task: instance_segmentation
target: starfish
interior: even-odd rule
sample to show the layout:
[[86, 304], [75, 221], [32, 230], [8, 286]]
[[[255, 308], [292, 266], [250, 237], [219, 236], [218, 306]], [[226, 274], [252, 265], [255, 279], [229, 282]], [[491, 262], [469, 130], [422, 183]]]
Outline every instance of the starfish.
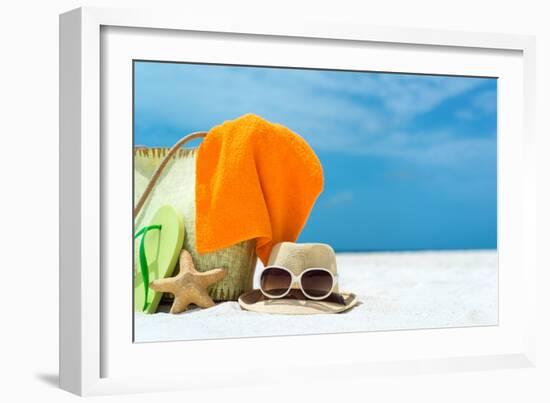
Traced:
[[214, 302], [208, 294], [207, 287], [223, 279], [227, 272], [227, 268], [218, 268], [203, 272], [198, 272], [195, 268], [190, 254], [187, 250], [183, 249], [180, 255], [179, 262], [180, 271], [175, 277], [156, 280], [149, 284], [150, 288], [156, 291], [163, 292], [168, 292], [174, 294], [174, 301], [171, 308], [170, 313], [175, 314], [184, 312], [191, 303], [203, 308], [213, 307]]

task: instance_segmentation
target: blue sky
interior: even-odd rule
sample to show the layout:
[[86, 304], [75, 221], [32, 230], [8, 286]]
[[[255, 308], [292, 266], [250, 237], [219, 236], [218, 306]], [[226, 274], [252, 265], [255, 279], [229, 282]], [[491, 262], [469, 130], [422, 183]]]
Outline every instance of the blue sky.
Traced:
[[305, 242], [327, 242], [339, 251], [464, 249], [495, 249], [497, 241], [496, 123], [497, 79], [375, 73], [145, 62], [135, 62], [135, 144], [150, 146], [172, 146], [181, 136], [194, 131], [205, 130], [246, 113], [255, 113], [271, 121], [285, 125], [306, 139], [321, 160], [325, 176], [325, 186], [298, 241]]

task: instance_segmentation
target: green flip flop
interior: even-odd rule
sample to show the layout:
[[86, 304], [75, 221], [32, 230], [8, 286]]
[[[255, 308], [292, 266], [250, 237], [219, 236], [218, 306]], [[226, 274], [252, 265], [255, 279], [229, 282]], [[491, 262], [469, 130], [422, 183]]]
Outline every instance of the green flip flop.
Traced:
[[134, 274], [134, 310], [146, 313], [155, 313], [163, 293], [150, 289], [149, 285], [151, 281], [168, 277], [173, 273], [183, 245], [184, 235], [184, 222], [180, 214], [171, 206], [166, 205], [159, 208], [153, 217], [149, 225], [140, 229], [134, 236], [139, 253], [139, 258], [137, 264], [138, 270]]

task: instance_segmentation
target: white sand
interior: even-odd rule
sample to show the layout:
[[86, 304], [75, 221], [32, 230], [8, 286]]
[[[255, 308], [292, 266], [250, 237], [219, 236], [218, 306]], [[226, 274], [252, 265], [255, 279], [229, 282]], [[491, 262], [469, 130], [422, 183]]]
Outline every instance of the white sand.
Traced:
[[221, 303], [209, 309], [194, 309], [178, 315], [159, 313], [151, 315], [135, 313], [135, 338], [136, 342], [287, 335], [386, 330], [496, 325], [498, 320], [498, 268], [496, 251], [454, 251], [447, 252], [367, 253], [346, 253], [337, 255], [340, 289], [357, 293], [361, 304], [345, 313], [304, 316], [261, 314], [241, 310], [237, 302]]

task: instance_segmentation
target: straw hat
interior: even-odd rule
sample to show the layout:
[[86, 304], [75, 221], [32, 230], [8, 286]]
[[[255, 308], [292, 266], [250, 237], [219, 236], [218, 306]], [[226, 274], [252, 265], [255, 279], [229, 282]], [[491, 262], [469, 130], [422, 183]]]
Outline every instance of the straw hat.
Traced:
[[300, 290], [299, 285], [293, 282], [291, 291], [284, 298], [276, 299], [271, 299], [263, 295], [260, 289], [256, 289], [241, 295], [238, 301], [241, 307], [246, 310], [265, 313], [298, 315], [303, 314], [337, 313], [345, 311], [355, 306], [358, 302], [357, 296], [352, 293], [339, 291], [338, 284], [336, 257], [332, 248], [328, 244], [313, 243], [299, 244], [291, 242], [281, 242], [274, 246], [270, 255], [268, 266], [278, 266], [286, 268], [297, 277], [308, 268], [324, 268], [334, 275], [335, 283], [332, 294], [328, 297], [322, 300], [307, 299]]

